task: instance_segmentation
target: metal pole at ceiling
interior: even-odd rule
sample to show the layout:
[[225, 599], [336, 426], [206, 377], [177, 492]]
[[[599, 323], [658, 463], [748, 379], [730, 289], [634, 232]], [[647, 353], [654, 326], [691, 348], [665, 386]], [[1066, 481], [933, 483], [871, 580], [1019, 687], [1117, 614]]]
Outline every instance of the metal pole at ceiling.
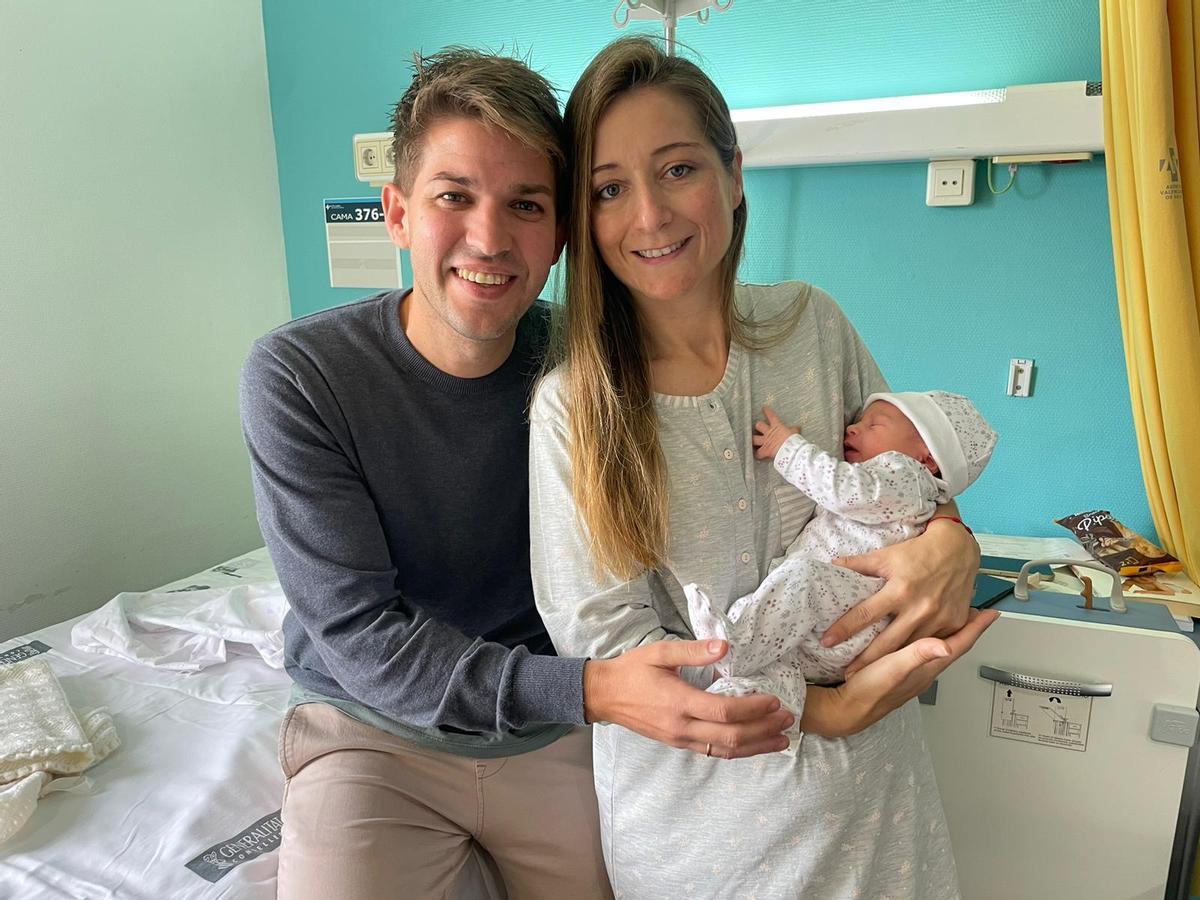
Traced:
[[618, 0], [612, 16], [614, 26], [619, 29], [625, 28], [631, 19], [662, 20], [667, 55], [675, 56], [677, 52], [676, 36], [679, 17], [694, 17], [700, 25], [708, 24], [713, 9], [725, 13], [733, 4], [733, 0]]

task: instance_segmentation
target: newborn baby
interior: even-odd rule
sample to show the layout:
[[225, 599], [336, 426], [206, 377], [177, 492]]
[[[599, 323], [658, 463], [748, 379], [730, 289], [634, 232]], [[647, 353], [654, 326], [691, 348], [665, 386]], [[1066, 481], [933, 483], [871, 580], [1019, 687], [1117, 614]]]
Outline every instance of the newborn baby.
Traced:
[[868, 396], [861, 419], [846, 429], [842, 460], [819, 449], [764, 406], [765, 421], [757, 422], [753, 441], [758, 459], [771, 459], [782, 476], [818, 504], [814, 516], [753, 594], [739, 598], [724, 613], [712, 603], [701, 584], [683, 586], [696, 639], [719, 638], [729, 641], [729, 653], [715, 666], [720, 677], [708, 690], [718, 694], [739, 695], [755, 692], [774, 694], [796, 717], [792, 738], [798, 738], [807, 684], [843, 681], [845, 668], [888, 623], [880, 621], [833, 648], [820, 645], [821, 634], [851, 607], [882, 589], [883, 581], [832, 564], [832, 559], [866, 553], [920, 535], [938, 505], [957, 495], [977, 478], [991, 456], [997, 435], [966, 397], [938, 391], [924, 393], [881, 393]]

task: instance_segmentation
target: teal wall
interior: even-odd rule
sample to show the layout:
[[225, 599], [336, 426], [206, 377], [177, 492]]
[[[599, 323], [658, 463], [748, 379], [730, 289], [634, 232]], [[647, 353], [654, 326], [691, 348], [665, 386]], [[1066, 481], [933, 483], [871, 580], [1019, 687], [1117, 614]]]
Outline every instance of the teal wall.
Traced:
[[[1129, 526], [1152, 535], [1133, 429], [1115, 296], [1103, 158], [1084, 165], [1022, 168], [1016, 188], [999, 198], [988, 195], [980, 165], [974, 206], [933, 209], [924, 206], [924, 163], [762, 170], [747, 174], [751, 219], [743, 276], [760, 282], [802, 277], [827, 289], [840, 301], [897, 389], [943, 388], [970, 394], [1003, 436], [992, 465], [960, 503], [972, 523], [989, 532], [1066, 535], [1051, 519], [1097, 506], [1108, 507]], [[366, 192], [353, 176], [349, 140], [355, 131], [386, 130], [388, 110], [409, 82], [409, 55], [453, 43], [521, 49], [556, 85], [569, 90], [591, 55], [618, 34], [610, 22], [615, 0], [475, 0], [435, 4], [364, 0], [349, 5], [319, 0], [262, 0], [293, 315], [348, 301], [363, 292], [329, 289], [320, 200]], [[1098, 9], [1094, 0], [966, 0], [896, 4], [893, 0], [740, 0], [704, 27], [685, 19], [678, 35], [695, 50], [733, 108], [1100, 78]], [[1027, 400], [1004, 396], [1008, 359], [1020, 356], [1037, 360], [1035, 395]]]

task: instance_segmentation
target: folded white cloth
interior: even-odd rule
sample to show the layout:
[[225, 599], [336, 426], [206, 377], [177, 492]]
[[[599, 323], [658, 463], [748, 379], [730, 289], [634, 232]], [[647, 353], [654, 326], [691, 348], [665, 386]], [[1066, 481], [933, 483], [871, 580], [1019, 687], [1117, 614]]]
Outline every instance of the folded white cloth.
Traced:
[[111, 753], [120, 743], [111, 717], [105, 709], [97, 709], [79, 718], [71, 708], [58, 680], [45, 660], [32, 660], [0, 668], [0, 844], [21, 828], [32, 814], [39, 797], [52, 790], [69, 789], [80, 785], [79, 779], [64, 779], [56, 786], [55, 775], [77, 775]]
[[71, 634], [72, 646], [87, 651], [103, 653], [152, 667], [180, 671], [195, 671], [227, 661], [227, 643], [250, 645], [272, 668], [283, 668], [282, 622], [288, 605], [277, 581], [198, 590], [159, 591], [142, 593], [124, 592], [74, 625]]

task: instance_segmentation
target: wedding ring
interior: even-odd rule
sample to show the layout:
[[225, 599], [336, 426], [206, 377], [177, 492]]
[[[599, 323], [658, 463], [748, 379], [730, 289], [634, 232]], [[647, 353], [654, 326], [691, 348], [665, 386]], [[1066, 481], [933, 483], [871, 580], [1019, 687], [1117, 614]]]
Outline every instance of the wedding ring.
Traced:
[[712, 746], [711, 743], [707, 743], [706, 746], [705, 757], [711, 757], [711, 750]]

